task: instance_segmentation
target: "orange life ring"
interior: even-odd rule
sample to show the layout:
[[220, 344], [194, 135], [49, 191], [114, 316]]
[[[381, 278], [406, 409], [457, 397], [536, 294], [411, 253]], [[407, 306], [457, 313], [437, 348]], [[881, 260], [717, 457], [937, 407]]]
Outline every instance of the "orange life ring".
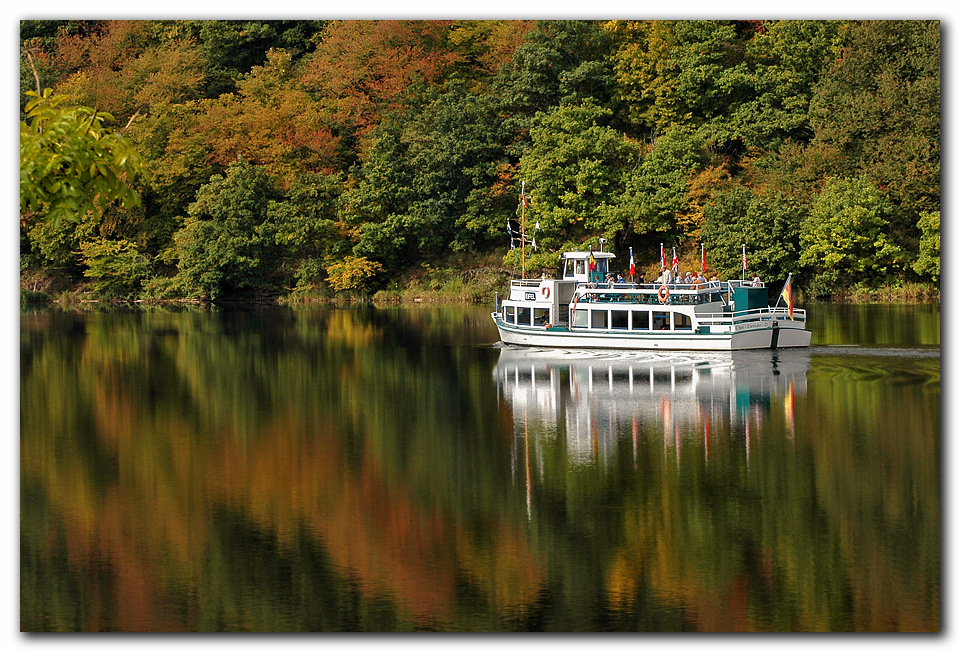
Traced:
[[541, 290], [541, 292], [544, 298], [549, 298], [550, 294], [550, 288], [546, 286], [544, 286]]
[[662, 284], [658, 291], [658, 299], [661, 304], [665, 304], [668, 299], [670, 294], [669, 289], [666, 284]]

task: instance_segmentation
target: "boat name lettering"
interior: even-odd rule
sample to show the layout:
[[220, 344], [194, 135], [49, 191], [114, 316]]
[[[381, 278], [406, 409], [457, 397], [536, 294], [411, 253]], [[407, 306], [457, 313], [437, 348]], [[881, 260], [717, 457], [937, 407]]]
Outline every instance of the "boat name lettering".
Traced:
[[524, 297], [526, 301], [536, 301], [536, 293], [534, 292], [524, 292]]

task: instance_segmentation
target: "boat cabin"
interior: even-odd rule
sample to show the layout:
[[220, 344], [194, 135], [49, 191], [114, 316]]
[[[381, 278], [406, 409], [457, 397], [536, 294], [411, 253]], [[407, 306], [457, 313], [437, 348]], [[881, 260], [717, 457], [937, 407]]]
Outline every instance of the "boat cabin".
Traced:
[[589, 268], [590, 251], [585, 252], [575, 251], [561, 254], [563, 265], [561, 273], [561, 279], [588, 283], [602, 283], [610, 269], [609, 261], [615, 258], [615, 254], [608, 252], [592, 252], [596, 265], [592, 273]]

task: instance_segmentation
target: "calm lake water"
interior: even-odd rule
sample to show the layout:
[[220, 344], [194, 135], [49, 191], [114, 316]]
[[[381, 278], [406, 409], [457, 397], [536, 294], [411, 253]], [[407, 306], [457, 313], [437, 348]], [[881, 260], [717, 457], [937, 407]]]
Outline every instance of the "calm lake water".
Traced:
[[815, 344], [809, 350], [700, 355], [585, 353], [501, 348], [487, 308], [40, 311], [21, 314], [20, 401], [20, 626], [23, 631], [850, 631], [937, 631], [941, 628], [940, 315], [939, 306], [844, 306], [808, 304]]

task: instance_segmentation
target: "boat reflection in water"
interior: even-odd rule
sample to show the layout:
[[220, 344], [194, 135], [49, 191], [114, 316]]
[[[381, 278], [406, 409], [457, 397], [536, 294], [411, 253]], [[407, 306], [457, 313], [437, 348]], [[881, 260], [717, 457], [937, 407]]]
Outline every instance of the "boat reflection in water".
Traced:
[[811, 356], [804, 350], [776, 351], [767, 350], [707, 353], [653, 353], [645, 351], [593, 351], [504, 347], [495, 370], [499, 395], [512, 410], [517, 444], [525, 450], [515, 450], [515, 456], [529, 453], [530, 438], [560, 439], [554, 443], [565, 447], [567, 461], [574, 465], [609, 463], [629, 449], [623, 440], [632, 438], [633, 458], [636, 463], [638, 440], [662, 434], [664, 450], [674, 449], [678, 458], [686, 440], [702, 448], [707, 458], [718, 436], [742, 443], [748, 462], [751, 444], [759, 437], [769, 416], [777, 412], [776, 425], [792, 437], [794, 400], [806, 393], [806, 376]]

